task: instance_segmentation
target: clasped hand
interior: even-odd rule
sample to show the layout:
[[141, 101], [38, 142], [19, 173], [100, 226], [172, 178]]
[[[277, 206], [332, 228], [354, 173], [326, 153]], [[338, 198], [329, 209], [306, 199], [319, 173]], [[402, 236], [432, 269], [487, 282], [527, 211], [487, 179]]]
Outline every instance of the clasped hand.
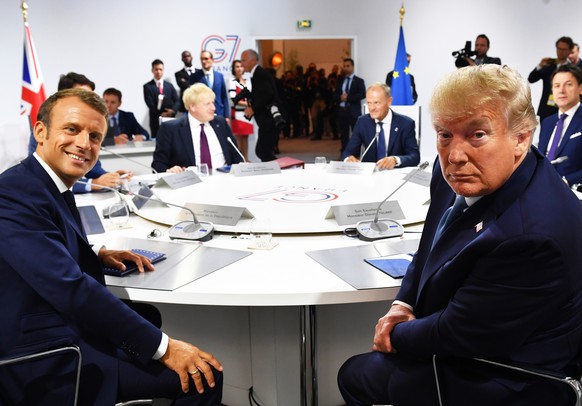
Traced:
[[397, 324], [415, 319], [413, 312], [409, 309], [403, 306], [397, 304], [392, 306], [386, 315], [379, 319], [375, 328], [375, 332], [372, 350], [387, 353], [395, 353], [396, 351], [391, 341], [391, 334], [394, 328]]

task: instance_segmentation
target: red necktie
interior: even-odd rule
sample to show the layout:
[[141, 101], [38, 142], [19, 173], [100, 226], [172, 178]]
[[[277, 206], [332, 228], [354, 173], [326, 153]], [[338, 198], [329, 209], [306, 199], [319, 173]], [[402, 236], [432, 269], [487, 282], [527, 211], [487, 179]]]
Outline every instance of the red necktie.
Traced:
[[159, 93], [162, 94], [164, 93], [163, 90], [162, 82], [158, 82], [158, 85]]
[[207, 137], [204, 130], [204, 125], [202, 122], [201, 126], [200, 135], [200, 157], [201, 163], [206, 163], [209, 169], [213, 169], [212, 168], [211, 156], [208, 142]]

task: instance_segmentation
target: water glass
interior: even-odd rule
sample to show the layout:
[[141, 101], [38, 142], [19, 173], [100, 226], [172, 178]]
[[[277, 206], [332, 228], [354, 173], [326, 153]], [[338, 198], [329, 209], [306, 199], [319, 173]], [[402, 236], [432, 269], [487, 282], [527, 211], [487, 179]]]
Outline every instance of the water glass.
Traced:
[[200, 163], [198, 167], [198, 176], [201, 178], [209, 176], [209, 169], [207, 164], [205, 163]]
[[319, 157], [315, 157], [315, 161], [314, 162], [317, 169], [321, 170], [325, 168], [327, 164], [327, 160], [326, 157], [322, 156], [317, 156]]
[[250, 234], [251, 242], [250, 244], [251, 248], [262, 249], [267, 249], [270, 247], [272, 236], [270, 223], [269, 219], [261, 219], [256, 217], [251, 220]]
[[111, 204], [108, 208], [107, 213], [111, 224], [117, 228], [123, 228], [128, 224], [129, 220], [129, 210], [128, 206], [126, 202], [121, 200]]

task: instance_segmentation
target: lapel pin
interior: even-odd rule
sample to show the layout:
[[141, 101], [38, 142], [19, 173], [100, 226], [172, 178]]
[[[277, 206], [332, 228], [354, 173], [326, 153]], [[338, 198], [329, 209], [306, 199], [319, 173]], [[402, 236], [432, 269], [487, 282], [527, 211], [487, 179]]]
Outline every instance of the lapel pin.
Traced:
[[483, 221], [479, 222], [479, 223], [475, 225], [475, 231], [476, 233], [480, 232], [483, 228]]

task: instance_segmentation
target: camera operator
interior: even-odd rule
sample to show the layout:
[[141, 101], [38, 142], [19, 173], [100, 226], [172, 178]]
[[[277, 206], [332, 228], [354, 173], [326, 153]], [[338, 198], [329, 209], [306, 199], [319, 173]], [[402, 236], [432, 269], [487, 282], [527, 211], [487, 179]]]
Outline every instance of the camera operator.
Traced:
[[241, 56], [241, 62], [246, 72], [250, 72], [252, 89], [251, 96], [251, 105], [245, 109], [245, 116], [248, 117], [254, 116], [258, 126], [258, 138], [255, 151], [256, 155], [263, 161], [271, 161], [276, 159], [274, 151], [280, 131], [285, 122], [279, 110], [280, 102], [277, 92], [275, 80], [273, 76], [258, 64], [258, 53], [252, 49], [246, 49]]
[[[471, 42], [467, 41], [464, 49], [452, 53], [453, 56], [457, 58], [454, 64], [459, 68], [469, 66], [488, 64], [496, 64], [501, 65], [501, 58], [493, 57], [486, 56], [490, 46], [489, 38], [484, 33], [477, 36], [475, 43], [475, 50], [471, 51]], [[471, 58], [473, 55], [475, 58]]]
[[501, 59], [497, 57], [492, 57], [486, 56], [490, 46], [490, 40], [485, 34], [481, 34], [476, 37], [475, 44], [475, 59], [467, 58], [468, 65], [470, 65], [496, 64], [501, 65]]

